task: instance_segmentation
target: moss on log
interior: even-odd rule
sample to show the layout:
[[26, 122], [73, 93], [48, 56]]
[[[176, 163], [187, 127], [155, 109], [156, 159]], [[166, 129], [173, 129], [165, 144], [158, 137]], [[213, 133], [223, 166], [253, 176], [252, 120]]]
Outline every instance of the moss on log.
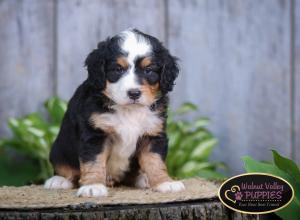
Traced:
[[76, 190], [45, 190], [40, 186], [10, 187], [4, 187], [0, 188], [0, 219], [76, 219], [80, 220], [101, 219], [154, 219], [152, 220], [178, 219], [257, 219], [255, 215], [244, 215], [231, 211], [223, 206], [216, 197], [217, 193], [218, 185], [198, 178], [196, 179], [183, 180], [187, 191], [176, 193], [169, 193], [165, 194], [154, 192], [150, 190], [142, 190], [122, 187], [109, 189], [109, 196], [104, 198], [79, 198], [75, 196]]

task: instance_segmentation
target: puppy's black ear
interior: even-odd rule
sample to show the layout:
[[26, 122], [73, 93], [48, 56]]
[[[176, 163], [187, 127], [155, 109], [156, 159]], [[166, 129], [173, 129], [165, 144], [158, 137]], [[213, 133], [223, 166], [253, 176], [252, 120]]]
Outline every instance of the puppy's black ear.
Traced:
[[174, 84], [174, 82], [178, 75], [179, 71], [179, 70], [177, 62], [178, 59], [177, 58], [170, 55], [167, 49], [164, 51], [163, 60], [163, 64], [161, 72], [160, 83], [161, 92], [165, 94], [168, 92], [172, 91]]
[[105, 68], [105, 58], [107, 54], [107, 47], [109, 39], [108, 40], [98, 43], [98, 47], [91, 52], [87, 57], [85, 61], [85, 66], [87, 67], [88, 73], [88, 81], [90, 85], [97, 89], [102, 90], [104, 89], [106, 84]]

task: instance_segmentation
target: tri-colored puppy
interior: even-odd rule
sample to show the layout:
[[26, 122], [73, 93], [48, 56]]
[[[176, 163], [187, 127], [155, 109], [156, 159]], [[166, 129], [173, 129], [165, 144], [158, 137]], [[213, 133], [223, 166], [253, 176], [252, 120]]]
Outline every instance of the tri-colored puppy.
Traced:
[[88, 78], [79, 87], [70, 101], [57, 138], [51, 150], [50, 159], [55, 171], [55, 175], [46, 181], [44, 186], [49, 189], [70, 188], [80, 186], [77, 195], [91, 197], [106, 196], [108, 192], [106, 186], [112, 186], [123, 184], [144, 188], [150, 187], [160, 192], [177, 192], [185, 189], [182, 182], [173, 180], [169, 177], [164, 161], [166, 157], [168, 148], [168, 139], [166, 133], [166, 124], [168, 101], [167, 93], [171, 91], [179, 71], [176, 60], [158, 40], [135, 29], [131, 29], [123, 32], [98, 44], [98, 47], [89, 54], [85, 62], [88, 72]]

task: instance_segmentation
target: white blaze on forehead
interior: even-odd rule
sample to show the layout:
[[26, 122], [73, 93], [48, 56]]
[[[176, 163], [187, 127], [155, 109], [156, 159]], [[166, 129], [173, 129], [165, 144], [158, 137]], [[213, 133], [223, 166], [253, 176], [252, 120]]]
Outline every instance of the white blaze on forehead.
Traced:
[[[125, 73], [123, 75], [117, 82], [109, 84], [106, 89], [108, 96], [114, 101], [119, 104], [127, 104], [131, 101], [127, 94], [128, 91], [132, 89], [139, 89], [141, 85], [138, 82], [135, 72], [136, 71], [135, 62], [137, 58], [146, 56], [152, 51], [152, 47], [148, 39], [140, 34], [136, 33], [132, 30], [127, 30], [119, 34], [120, 38], [119, 44], [122, 50], [126, 53], [125, 56], [129, 66]], [[141, 96], [141, 101], [143, 98]]]
[[150, 53], [152, 48], [151, 45], [147, 39], [146, 39], [141, 35], [136, 33], [131, 30], [129, 30], [122, 32], [120, 35], [123, 40], [122, 44], [121, 42], [121, 47], [124, 51], [128, 53], [128, 60], [132, 65], [136, 58], [140, 56], [144, 56], [149, 53]]

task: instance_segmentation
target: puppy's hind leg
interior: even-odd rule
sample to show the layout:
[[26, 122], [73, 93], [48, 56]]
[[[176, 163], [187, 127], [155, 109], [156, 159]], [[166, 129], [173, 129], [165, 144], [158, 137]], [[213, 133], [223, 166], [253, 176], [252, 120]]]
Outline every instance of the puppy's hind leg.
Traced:
[[148, 178], [146, 174], [142, 172], [141, 171], [137, 177], [136, 176], [135, 183], [135, 187], [142, 189], [150, 188], [150, 186]]
[[45, 181], [44, 188], [49, 189], [69, 189], [73, 188], [73, 183], [64, 177], [56, 175]]
[[55, 173], [59, 174], [52, 177], [45, 181], [44, 188], [49, 189], [70, 189], [74, 187], [74, 183], [77, 179], [78, 180], [80, 172], [77, 170], [68, 166], [56, 166], [55, 169]]

